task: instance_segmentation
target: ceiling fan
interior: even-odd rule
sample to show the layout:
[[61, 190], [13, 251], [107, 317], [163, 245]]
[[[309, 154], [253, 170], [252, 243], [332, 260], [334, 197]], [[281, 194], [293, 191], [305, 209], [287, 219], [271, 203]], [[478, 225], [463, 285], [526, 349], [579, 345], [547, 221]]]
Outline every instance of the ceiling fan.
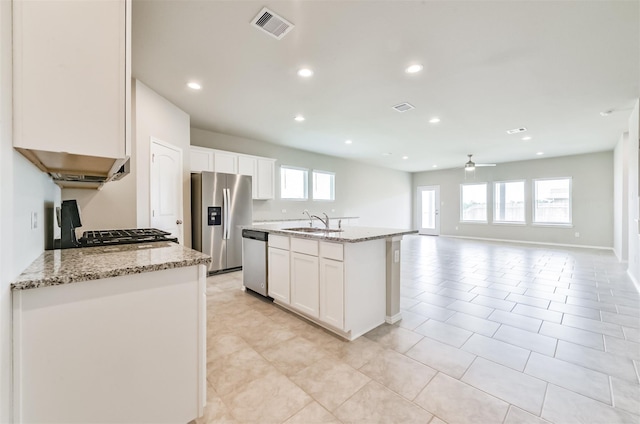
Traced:
[[475, 170], [476, 167], [489, 167], [496, 166], [496, 164], [477, 164], [472, 161], [472, 154], [467, 154], [469, 161], [465, 163], [464, 167], [465, 171], [471, 171]]

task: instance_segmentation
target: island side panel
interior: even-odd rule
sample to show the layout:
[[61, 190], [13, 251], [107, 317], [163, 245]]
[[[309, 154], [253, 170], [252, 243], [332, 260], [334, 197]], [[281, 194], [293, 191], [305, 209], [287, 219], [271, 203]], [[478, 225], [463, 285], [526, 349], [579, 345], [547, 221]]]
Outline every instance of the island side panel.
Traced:
[[188, 422], [200, 415], [202, 410], [205, 342], [202, 338], [207, 333], [202, 321], [207, 312], [203, 310], [204, 273], [201, 265], [25, 290], [14, 290], [14, 338], [15, 422], [90, 422], [98, 419], [104, 422]]
[[401, 266], [401, 244], [402, 236], [397, 236], [386, 239], [386, 301], [386, 312], [385, 321], [391, 325], [401, 320], [400, 301], [400, 290], [401, 282], [400, 278]]
[[204, 410], [207, 400], [207, 382], [206, 378], [207, 356], [207, 285], [206, 281], [208, 273], [206, 265], [197, 265], [198, 281], [198, 293], [199, 297], [198, 314], [199, 331], [198, 338], [198, 376], [199, 403], [197, 409], [197, 417], [202, 417], [204, 414]]
[[385, 322], [386, 288], [386, 251], [384, 238], [360, 243], [345, 243], [345, 307], [345, 329], [351, 331], [350, 341], [377, 327]]

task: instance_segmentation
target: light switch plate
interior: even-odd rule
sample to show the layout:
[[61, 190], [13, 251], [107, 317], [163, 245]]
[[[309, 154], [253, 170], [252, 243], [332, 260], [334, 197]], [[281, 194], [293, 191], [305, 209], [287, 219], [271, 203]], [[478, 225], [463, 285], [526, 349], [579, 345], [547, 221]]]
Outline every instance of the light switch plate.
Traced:
[[37, 229], [38, 225], [38, 221], [37, 212], [32, 212], [31, 215], [31, 229]]

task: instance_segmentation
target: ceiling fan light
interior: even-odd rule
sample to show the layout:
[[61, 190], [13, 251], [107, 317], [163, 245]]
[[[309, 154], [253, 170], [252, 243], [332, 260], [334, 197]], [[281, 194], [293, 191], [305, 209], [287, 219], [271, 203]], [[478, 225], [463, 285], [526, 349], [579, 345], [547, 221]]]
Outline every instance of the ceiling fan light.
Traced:
[[466, 163], [465, 164], [465, 171], [471, 171], [475, 170], [475, 163], [474, 163], [470, 161]]

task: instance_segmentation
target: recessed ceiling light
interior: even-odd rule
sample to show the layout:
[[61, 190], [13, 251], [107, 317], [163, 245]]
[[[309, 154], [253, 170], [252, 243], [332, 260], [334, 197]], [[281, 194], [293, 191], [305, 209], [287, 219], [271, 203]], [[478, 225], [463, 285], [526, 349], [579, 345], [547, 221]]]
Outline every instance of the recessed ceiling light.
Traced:
[[352, 140], [347, 140], [346, 139], [345, 144], [352, 144]]
[[313, 71], [311, 69], [307, 68], [302, 68], [298, 70], [297, 74], [302, 77], [310, 77], [313, 75]]
[[407, 160], [409, 157], [405, 155], [405, 156], [402, 157], [403, 160]]
[[414, 64], [412, 65], [411, 65], [405, 69], [405, 72], [408, 73], [412, 74], [413, 73], [417, 73], [423, 70], [423, 65], [419, 64]]
[[300, 115], [297, 115], [294, 119], [295, 121], [300, 122], [304, 121], [305, 120], [304, 116]]
[[429, 123], [435, 124], [433, 123], [439, 123], [441, 121], [440, 118], [436, 117], [433, 117], [433, 118], [429, 120]]
[[544, 154], [544, 152], [538, 152], [535, 154], [539, 156]]
[[521, 139], [524, 141], [528, 141], [532, 139], [532, 137], [528, 136], [524, 137]]
[[196, 82], [190, 82], [186, 85], [190, 88], [194, 90], [199, 90], [203, 87], [198, 83]]
[[431, 167], [436, 168], [439, 166], [434, 164], [434, 165]]
[[389, 152], [385, 152], [381, 154], [383, 155], [381, 156], [390, 156], [393, 154]]

